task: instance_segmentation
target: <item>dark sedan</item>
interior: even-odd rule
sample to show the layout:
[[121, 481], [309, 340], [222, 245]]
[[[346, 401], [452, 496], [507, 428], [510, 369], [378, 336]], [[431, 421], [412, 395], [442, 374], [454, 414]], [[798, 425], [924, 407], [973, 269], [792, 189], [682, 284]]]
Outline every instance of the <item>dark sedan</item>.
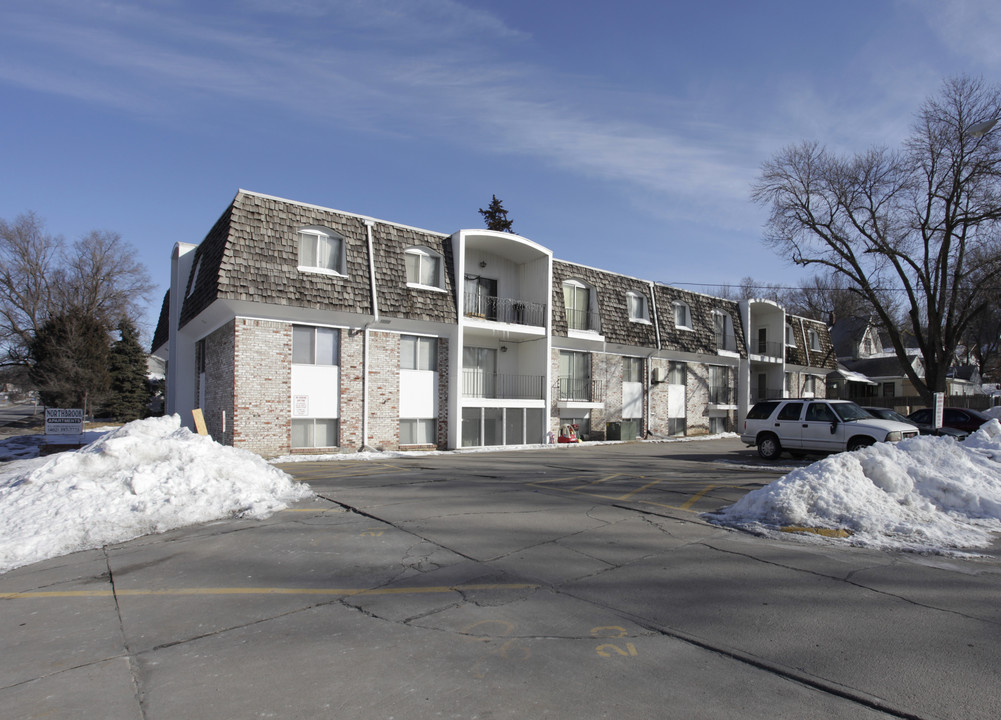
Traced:
[[[978, 411], [965, 408], [945, 407], [943, 414], [943, 426], [965, 431], [972, 434], [982, 425], [990, 420], [988, 416]], [[913, 412], [907, 417], [920, 427], [925, 426], [931, 427], [933, 418], [933, 410], [929, 408], [924, 408]]]
[[906, 423], [918, 427], [920, 434], [927, 435], [948, 436], [960, 441], [968, 437], [969, 433], [965, 431], [950, 427], [932, 428], [930, 423], [922, 424], [902, 415], [891, 409], [881, 407], [867, 406], [863, 408], [877, 418]]

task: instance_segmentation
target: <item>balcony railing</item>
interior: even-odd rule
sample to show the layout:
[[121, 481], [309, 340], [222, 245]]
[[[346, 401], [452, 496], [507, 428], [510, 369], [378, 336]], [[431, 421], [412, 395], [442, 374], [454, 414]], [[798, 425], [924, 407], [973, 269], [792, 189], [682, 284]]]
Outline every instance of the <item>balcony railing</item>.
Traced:
[[463, 397], [472, 398], [497, 399], [544, 399], [544, 376], [518, 375], [513, 375], [490, 373], [467, 369], [463, 371]]
[[599, 313], [595, 311], [568, 309], [566, 311], [568, 329], [580, 331], [599, 331]]
[[769, 341], [757, 340], [751, 342], [751, 353], [763, 356], [771, 357], [780, 359], [784, 357], [784, 343], [775, 341]]
[[736, 388], [727, 386], [721, 386], [717, 387], [711, 386], [708, 389], [708, 401], [710, 404], [723, 405], [735, 405], [737, 400], [737, 395]]
[[465, 316], [506, 323], [540, 327], [545, 326], [546, 308], [544, 304], [512, 299], [481, 295], [476, 293], [465, 293]]
[[604, 386], [601, 382], [588, 378], [579, 378], [559, 377], [558, 382], [558, 400], [563, 401], [604, 402]]

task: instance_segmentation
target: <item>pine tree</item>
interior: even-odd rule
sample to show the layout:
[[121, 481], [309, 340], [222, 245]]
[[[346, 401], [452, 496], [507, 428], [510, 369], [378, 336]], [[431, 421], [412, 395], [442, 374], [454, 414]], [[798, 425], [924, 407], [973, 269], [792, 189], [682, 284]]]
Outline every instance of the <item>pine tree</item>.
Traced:
[[512, 226], [512, 221], [507, 218], [507, 211], [503, 206], [501, 201], [492, 194], [492, 200], [487, 210], [479, 209], [478, 211], [483, 217], [486, 223], [487, 229], [492, 230], [513, 233]]
[[93, 407], [103, 400], [109, 385], [108, 363], [109, 349], [108, 334], [103, 324], [79, 307], [71, 307], [63, 313], [51, 316], [40, 328], [29, 344], [29, 377], [38, 389], [43, 404], [50, 407], [81, 408], [91, 414]]
[[109, 358], [110, 394], [103, 412], [120, 421], [130, 421], [144, 416], [150, 399], [151, 387], [147, 378], [147, 356], [139, 342], [137, 329], [130, 320], [124, 319], [117, 325], [121, 338], [112, 344]]

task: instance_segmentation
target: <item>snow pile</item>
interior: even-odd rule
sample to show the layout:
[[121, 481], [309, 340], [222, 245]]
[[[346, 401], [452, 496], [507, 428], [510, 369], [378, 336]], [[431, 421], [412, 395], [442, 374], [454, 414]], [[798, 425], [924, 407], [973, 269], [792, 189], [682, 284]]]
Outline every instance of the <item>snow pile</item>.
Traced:
[[288, 503], [313, 496], [307, 485], [293, 483], [289, 476], [250, 452], [220, 445], [208, 437], [197, 435], [180, 426], [180, 418], [176, 415], [132, 422], [108, 434], [75, 453], [63, 453], [44, 459], [11, 463], [0, 476], [0, 572], [78, 550], [89, 549], [183, 526], [233, 516], [260, 518], [286, 507]]
[[851, 453], [840, 453], [794, 471], [763, 488], [750, 493], [735, 504], [705, 517], [714, 523], [763, 532], [792, 527], [849, 531], [848, 543], [880, 548], [940, 552], [947, 548], [988, 547], [993, 541], [992, 533], [1001, 531], [1001, 425], [995, 418], [960, 444], [950, 437], [921, 436], [894, 444], [882, 443]]

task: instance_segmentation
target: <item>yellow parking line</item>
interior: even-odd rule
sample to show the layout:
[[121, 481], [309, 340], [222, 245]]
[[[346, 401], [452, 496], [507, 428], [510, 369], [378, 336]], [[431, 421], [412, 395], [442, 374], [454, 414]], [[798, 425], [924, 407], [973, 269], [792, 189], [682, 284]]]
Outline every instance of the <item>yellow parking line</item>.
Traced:
[[688, 510], [700, 499], [707, 493], [718, 486], [716, 485], [709, 485], [693, 496], [681, 506], [681, 509]]
[[573, 488], [574, 490], [578, 490], [584, 488], [589, 487], [603, 483], [614, 478], [622, 476], [621, 472], [606, 477], [595, 480]]
[[284, 595], [369, 596], [458, 592], [486, 590], [517, 590], [538, 588], [538, 584], [471, 584], [473, 585], [355, 589], [336, 588], [189, 588], [150, 590], [137, 589], [61, 591], [48, 591], [5, 593], [0, 593], [0, 599], [80, 598], [150, 596]]
[[664, 480], [656, 480], [638, 488], [637, 489], [619, 497], [618, 500], [626, 500], [635, 495], [649, 488], [662, 482]]

